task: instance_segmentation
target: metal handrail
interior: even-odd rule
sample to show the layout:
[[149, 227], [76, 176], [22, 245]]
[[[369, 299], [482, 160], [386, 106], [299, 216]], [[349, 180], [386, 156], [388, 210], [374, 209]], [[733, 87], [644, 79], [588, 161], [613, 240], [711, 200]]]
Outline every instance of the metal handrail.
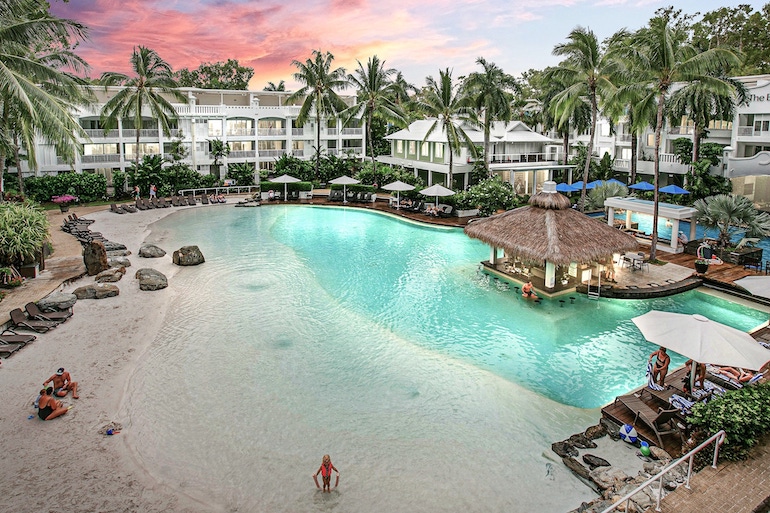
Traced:
[[658, 481], [658, 493], [655, 511], [661, 511], [660, 504], [662, 498], [663, 484], [663, 476], [667, 474], [670, 470], [678, 466], [687, 459], [688, 460], [688, 472], [685, 487], [690, 490], [690, 479], [692, 474], [694, 458], [695, 455], [713, 442], [715, 442], [714, 453], [712, 464], [712, 468], [716, 469], [719, 448], [724, 441], [726, 434], [724, 430], [720, 431], [680, 458], [662, 469], [658, 474], [650, 478], [606, 509], [601, 513], [609, 513], [618, 509], [616, 508], [625, 502], [625, 511], [629, 511], [629, 502], [632, 497], [657, 480]]

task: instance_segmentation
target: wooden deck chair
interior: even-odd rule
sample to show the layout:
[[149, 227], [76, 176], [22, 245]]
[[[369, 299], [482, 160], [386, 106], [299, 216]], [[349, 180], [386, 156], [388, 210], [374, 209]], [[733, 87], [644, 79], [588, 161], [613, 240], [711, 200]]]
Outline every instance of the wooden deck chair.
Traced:
[[656, 436], [659, 443], [659, 447], [663, 447], [662, 436], [670, 434], [678, 434], [683, 439], [681, 431], [677, 425], [677, 421], [679, 412], [676, 408], [668, 409], [659, 408], [657, 412], [649, 406], [637, 396], [631, 394], [616, 397], [616, 401], [620, 402], [628, 408], [635, 416], [633, 425], [640, 421], [652, 430]]
[[10, 312], [11, 321], [13, 325], [12, 327], [22, 329], [28, 329], [40, 333], [46, 332], [55, 327], [59, 323], [47, 321], [28, 319], [19, 307]]
[[38, 338], [34, 335], [30, 334], [21, 334], [17, 333], [11, 329], [5, 329], [0, 335], [0, 343], [5, 344], [17, 344], [23, 346], [32, 342]]
[[21, 344], [0, 344], [0, 354], [4, 354], [6, 358], [10, 356], [17, 351], [21, 349], [25, 345]]
[[31, 319], [44, 320], [58, 322], [63, 322], [70, 318], [73, 314], [69, 311], [43, 312], [40, 310], [37, 304], [33, 302], [26, 303], [25, 309], [28, 315]]
[[110, 206], [110, 211], [113, 213], [122, 214], [126, 213], [125, 212], [122, 208], [118, 206], [114, 203], [113, 202]]

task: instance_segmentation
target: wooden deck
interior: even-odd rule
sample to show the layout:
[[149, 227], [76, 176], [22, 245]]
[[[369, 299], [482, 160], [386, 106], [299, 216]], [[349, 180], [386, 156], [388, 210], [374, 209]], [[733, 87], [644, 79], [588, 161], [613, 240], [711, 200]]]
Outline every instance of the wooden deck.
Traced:
[[[708, 272], [701, 276], [703, 279], [720, 283], [730, 286], [735, 286], [734, 282], [744, 277], [751, 276], [765, 275], [764, 271], [759, 272], [754, 269], [748, 269], [741, 265], [726, 263], [719, 265], [710, 265]], [[684, 253], [675, 254], [662, 252], [658, 252], [657, 259], [677, 264], [694, 270], [694, 263], [696, 256]]]

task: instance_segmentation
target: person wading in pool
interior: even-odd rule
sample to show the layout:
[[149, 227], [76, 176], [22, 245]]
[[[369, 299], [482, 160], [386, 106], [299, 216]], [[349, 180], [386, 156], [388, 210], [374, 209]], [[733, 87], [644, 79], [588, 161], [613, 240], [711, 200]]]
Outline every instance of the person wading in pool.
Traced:
[[331, 473], [333, 469], [337, 474], [337, 480], [339, 480], [339, 471], [335, 468], [330, 459], [330, 457], [328, 454], [323, 456], [321, 465], [318, 470], [313, 476], [316, 486], [320, 488], [318, 484], [317, 477], [319, 473], [322, 475], [323, 485], [323, 492], [330, 493], [330, 485]]
[[666, 351], [665, 347], [660, 346], [658, 350], [652, 353], [647, 361], [650, 362], [654, 356], [656, 360], [652, 368], [652, 377], [655, 382], [661, 386], [664, 386], [664, 382], [670, 363], [670, 358]]
[[522, 288], [522, 296], [526, 298], [529, 298], [534, 299], [538, 297], [533, 290], [533, 286], [531, 281], [528, 281]]

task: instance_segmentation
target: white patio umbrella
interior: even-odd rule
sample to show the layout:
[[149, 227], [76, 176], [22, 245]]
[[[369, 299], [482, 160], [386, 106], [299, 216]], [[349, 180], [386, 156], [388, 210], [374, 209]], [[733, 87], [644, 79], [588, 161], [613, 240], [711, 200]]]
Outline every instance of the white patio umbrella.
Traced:
[[[648, 341], [676, 352], [697, 362], [736, 367], [757, 371], [770, 361], [770, 350], [764, 348], [748, 333], [711, 320], [699, 314], [692, 315], [658, 311], [654, 310], [632, 319], [641, 332]], [[695, 372], [691, 372], [691, 381], [694, 381]], [[692, 368], [696, 368], [695, 362]]]
[[397, 209], [400, 209], [400, 192], [414, 190], [415, 186], [402, 182], [397, 180], [397, 181], [388, 184], [383, 186], [382, 189], [390, 191], [397, 191]]
[[335, 184], [343, 184], [343, 203], [347, 203], [346, 185], [360, 183], [360, 181], [356, 179], [350, 177], [346, 175], [343, 175], [330, 181], [330, 183]]
[[295, 183], [301, 181], [301, 180], [290, 175], [285, 174], [268, 181], [272, 183], [284, 183], [284, 200], [287, 201], [287, 183]]
[[438, 205], [438, 197], [442, 197], [454, 195], [455, 193], [454, 191], [443, 186], [439, 184], [435, 184], [418, 192], [426, 196], [434, 196], [436, 197], [435, 201], [437, 207]]
[[770, 299], [770, 276], [747, 276], [734, 282], [735, 284], [740, 286], [750, 292], [752, 295]]

